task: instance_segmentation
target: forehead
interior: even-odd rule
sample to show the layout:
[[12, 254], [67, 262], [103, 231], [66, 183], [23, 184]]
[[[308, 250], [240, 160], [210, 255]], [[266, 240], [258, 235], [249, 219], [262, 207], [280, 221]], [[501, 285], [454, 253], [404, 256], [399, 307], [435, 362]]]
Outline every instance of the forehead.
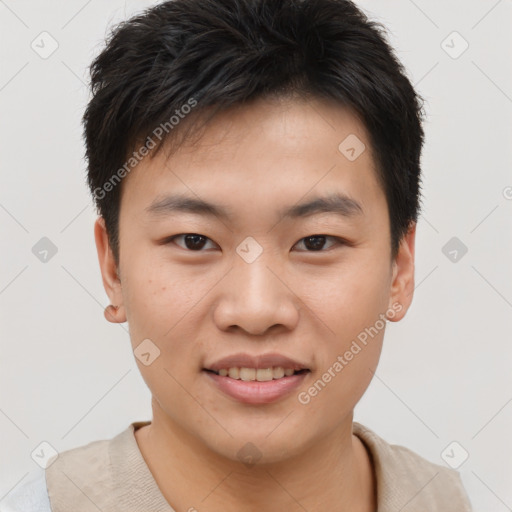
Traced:
[[297, 203], [308, 196], [340, 194], [353, 199], [366, 209], [384, 196], [378, 184], [369, 139], [364, 126], [350, 110], [330, 102], [316, 99], [312, 100], [260, 100], [218, 114], [192, 142], [185, 141], [178, 149], [168, 153], [165, 147], [153, 158], [145, 157], [126, 178], [123, 184], [123, 200], [143, 214], [150, 214], [154, 205], [165, 200], [166, 194], [177, 193], [212, 203], [231, 205], [235, 211], [239, 207], [247, 210], [250, 206], [283, 211], [282, 204]]

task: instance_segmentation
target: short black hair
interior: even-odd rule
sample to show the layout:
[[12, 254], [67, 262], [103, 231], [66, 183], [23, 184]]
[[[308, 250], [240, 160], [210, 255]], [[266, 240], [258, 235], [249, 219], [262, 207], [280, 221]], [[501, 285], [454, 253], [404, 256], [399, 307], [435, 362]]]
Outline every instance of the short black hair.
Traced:
[[205, 117], [260, 98], [305, 97], [332, 100], [352, 110], [363, 123], [368, 134], [379, 182], [386, 196], [390, 220], [391, 254], [395, 258], [401, 240], [419, 216], [421, 196], [420, 158], [423, 142], [423, 100], [416, 92], [386, 39], [385, 27], [371, 20], [350, 0], [171, 0], [157, 4], [113, 28], [103, 49], [90, 66], [92, 97], [83, 116], [88, 171], [87, 180], [98, 212], [104, 219], [114, 257], [119, 264], [119, 215], [122, 179], [148, 151], [158, 150], [164, 141], [177, 145], [194, 132], [191, 120]]

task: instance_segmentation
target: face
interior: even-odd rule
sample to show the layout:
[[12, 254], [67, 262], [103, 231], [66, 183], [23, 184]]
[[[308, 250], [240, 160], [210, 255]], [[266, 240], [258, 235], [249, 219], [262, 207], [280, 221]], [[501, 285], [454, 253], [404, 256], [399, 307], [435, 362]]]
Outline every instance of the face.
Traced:
[[363, 125], [346, 109], [324, 101], [257, 101], [251, 105], [218, 115], [195, 144], [188, 143], [169, 157], [163, 152], [141, 161], [124, 180], [120, 212], [120, 257], [118, 278], [101, 218], [94, 228], [104, 284], [112, 303], [119, 306], [115, 321], [128, 321], [132, 347], [136, 354], [147, 354], [135, 360], [153, 396], [154, 419], [172, 430], [186, 432], [214, 452], [235, 461], [247, 450], [256, 450], [262, 461], [273, 462], [301, 453], [337, 432], [351, 420], [351, 413], [370, 382], [380, 355], [386, 320], [397, 321], [403, 317], [411, 301], [414, 284], [414, 227], [401, 243], [398, 256], [392, 261], [389, 220], [385, 195], [377, 181], [369, 140]]

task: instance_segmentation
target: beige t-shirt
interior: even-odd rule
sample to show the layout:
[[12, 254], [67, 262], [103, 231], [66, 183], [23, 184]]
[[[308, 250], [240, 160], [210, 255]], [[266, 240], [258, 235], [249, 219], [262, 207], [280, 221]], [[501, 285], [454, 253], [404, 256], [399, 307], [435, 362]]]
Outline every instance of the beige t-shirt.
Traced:
[[[135, 429], [150, 423], [148, 420], [134, 423], [112, 439], [97, 441], [60, 453], [54, 461], [50, 460], [46, 472], [46, 484], [52, 512], [152, 512], [175, 512], [162, 495], [138, 447], [134, 434]], [[471, 512], [471, 507], [458, 473], [452, 469], [432, 463], [405, 447], [389, 444], [363, 425], [353, 422], [353, 431], [363, 442], [371, 455], [376, 475], [378, 512]], [[192, 511], [204, 509], [199, 502], [190, 504]]]

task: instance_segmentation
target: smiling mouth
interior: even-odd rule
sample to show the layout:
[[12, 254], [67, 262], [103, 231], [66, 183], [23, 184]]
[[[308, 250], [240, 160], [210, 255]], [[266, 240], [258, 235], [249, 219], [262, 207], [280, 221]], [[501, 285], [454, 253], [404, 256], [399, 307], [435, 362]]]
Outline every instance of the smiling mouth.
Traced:
[[284, 379], [293, 375], [300, 375], [308, 372], [311, 370], [305, 369], [295, 370], [291, 368], [276, 367], [262, 368], [233, 367], [229, 368], [221, 369], [217, 371], [208, 369], [204, 369], [205, 371], [224, 377], [236, 380], [240, 380], [248, 382], [252, 381], [263, 382]]

